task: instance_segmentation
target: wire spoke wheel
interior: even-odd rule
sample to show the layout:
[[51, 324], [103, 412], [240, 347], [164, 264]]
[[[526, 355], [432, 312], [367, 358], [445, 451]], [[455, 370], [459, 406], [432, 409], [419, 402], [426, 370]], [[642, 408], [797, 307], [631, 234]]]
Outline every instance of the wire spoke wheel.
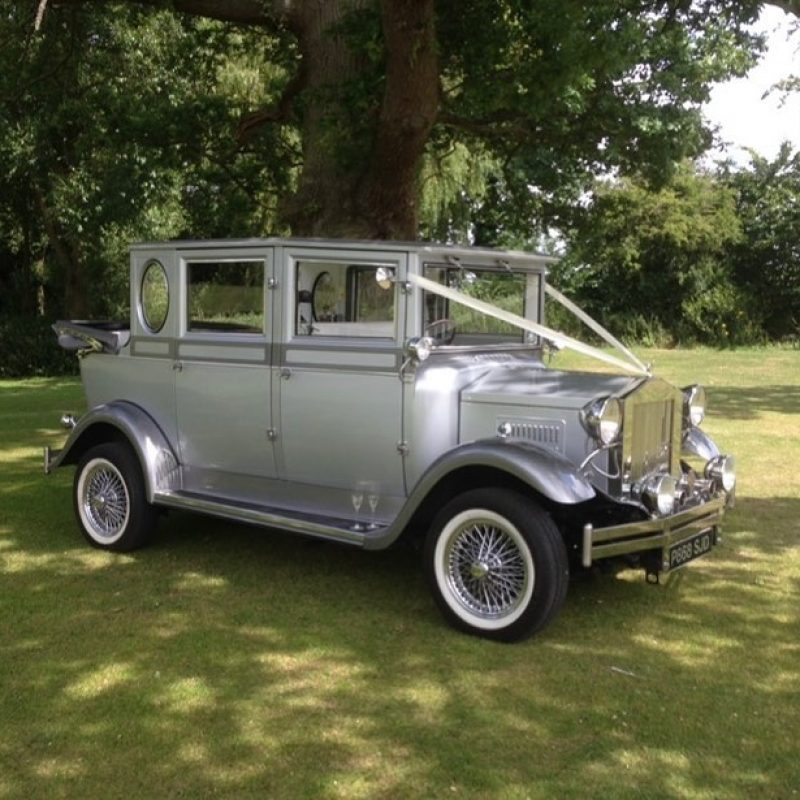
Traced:
[[472, 612], [487, 619], [497, 618], [512, 612], [518, 605], [524, 594], [529, 577], [527, 567], [519, 546], [510, 533], [495, 523], [483, 519], [468, 523], [453, 533], [446, 554], [448, 580], [459, 601]]
[[117, 540], [124, 532], [130, 517], [130, 496], [126, 483], [120, 470], [108, 460], [103, 458], [97, 458], [87, 463], [81, 474], [78, 486], [78, 508], [81, 520], [88, 534], [99, 543], [111, 543]]

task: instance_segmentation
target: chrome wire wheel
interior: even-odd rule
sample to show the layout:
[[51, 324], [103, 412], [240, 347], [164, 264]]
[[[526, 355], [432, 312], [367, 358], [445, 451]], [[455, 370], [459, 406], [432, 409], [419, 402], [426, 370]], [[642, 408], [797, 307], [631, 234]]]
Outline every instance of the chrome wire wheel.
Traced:
[[466, 510], [450, 519], [439, 537], [435, 551], [434, 571], [444, 600], [462, 620], [472, 626], [486, 630], [495, 630], [510, 625], [526, 611], [533, 593], [535, 570], [530, 548], [519, 530], [505, 517], [491, 510], [475, 508]]
[[78, 511], [85, 530], [91, 538], [100, 544], [107, 545], [116, 542], [124, 533], [130, 517], [130, 497], [126, 483], [120, 470], [109, 460], [102, 458], [95, 458], [87, 463], [81, 473], [77, 489]]

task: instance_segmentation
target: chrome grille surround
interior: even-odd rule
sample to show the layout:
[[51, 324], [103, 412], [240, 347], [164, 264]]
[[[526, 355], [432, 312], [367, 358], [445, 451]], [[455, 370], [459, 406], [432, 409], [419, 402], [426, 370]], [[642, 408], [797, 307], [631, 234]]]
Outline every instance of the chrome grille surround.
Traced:
[[676, 477], [680, 477], [680, 461], [682, 426], [682, 392], [661, 379], [649, 379], [641, 384], [623, 399], [624, 407], [622, 442], [622, 492], [631, 492], [632, 487], [644, 477], [659, 472], [667, 472]]

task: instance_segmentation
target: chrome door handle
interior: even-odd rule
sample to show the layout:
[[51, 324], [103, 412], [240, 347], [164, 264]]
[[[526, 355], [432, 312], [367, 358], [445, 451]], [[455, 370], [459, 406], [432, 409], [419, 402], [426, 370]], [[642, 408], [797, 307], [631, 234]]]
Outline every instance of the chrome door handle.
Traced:
[[174, 361], [172, 365], [173, 372], [174, 371], [181, 372], [183, 369], [183, 363], [180, 361]]
[[290, 369], [286, 367], [282, 367], [280, 371], [280, 379], [287, 380], [291, 377], [292, 373]]

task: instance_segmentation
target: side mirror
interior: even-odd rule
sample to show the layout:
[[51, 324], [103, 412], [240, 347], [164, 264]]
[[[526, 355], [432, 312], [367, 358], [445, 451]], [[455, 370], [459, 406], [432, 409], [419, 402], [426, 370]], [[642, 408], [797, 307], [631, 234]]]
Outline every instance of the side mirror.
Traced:
[[404, 346], [404, 359], [399, 371], [398, 376], [402, 382], [405, 377], [406, 370], [413, 364], [415, 365], [427, 360], [434, 345], [434, 341], [430, 337], [425, 336], [421, 337], [414, 337], [407, 340]]
[[423, 337], [415, 337], [406, 341], [404, 350], [407, 359], [416, 362], [423, 362], [429, 357], [434, 346], [434, 340], [430, 337], [425, 336]]

